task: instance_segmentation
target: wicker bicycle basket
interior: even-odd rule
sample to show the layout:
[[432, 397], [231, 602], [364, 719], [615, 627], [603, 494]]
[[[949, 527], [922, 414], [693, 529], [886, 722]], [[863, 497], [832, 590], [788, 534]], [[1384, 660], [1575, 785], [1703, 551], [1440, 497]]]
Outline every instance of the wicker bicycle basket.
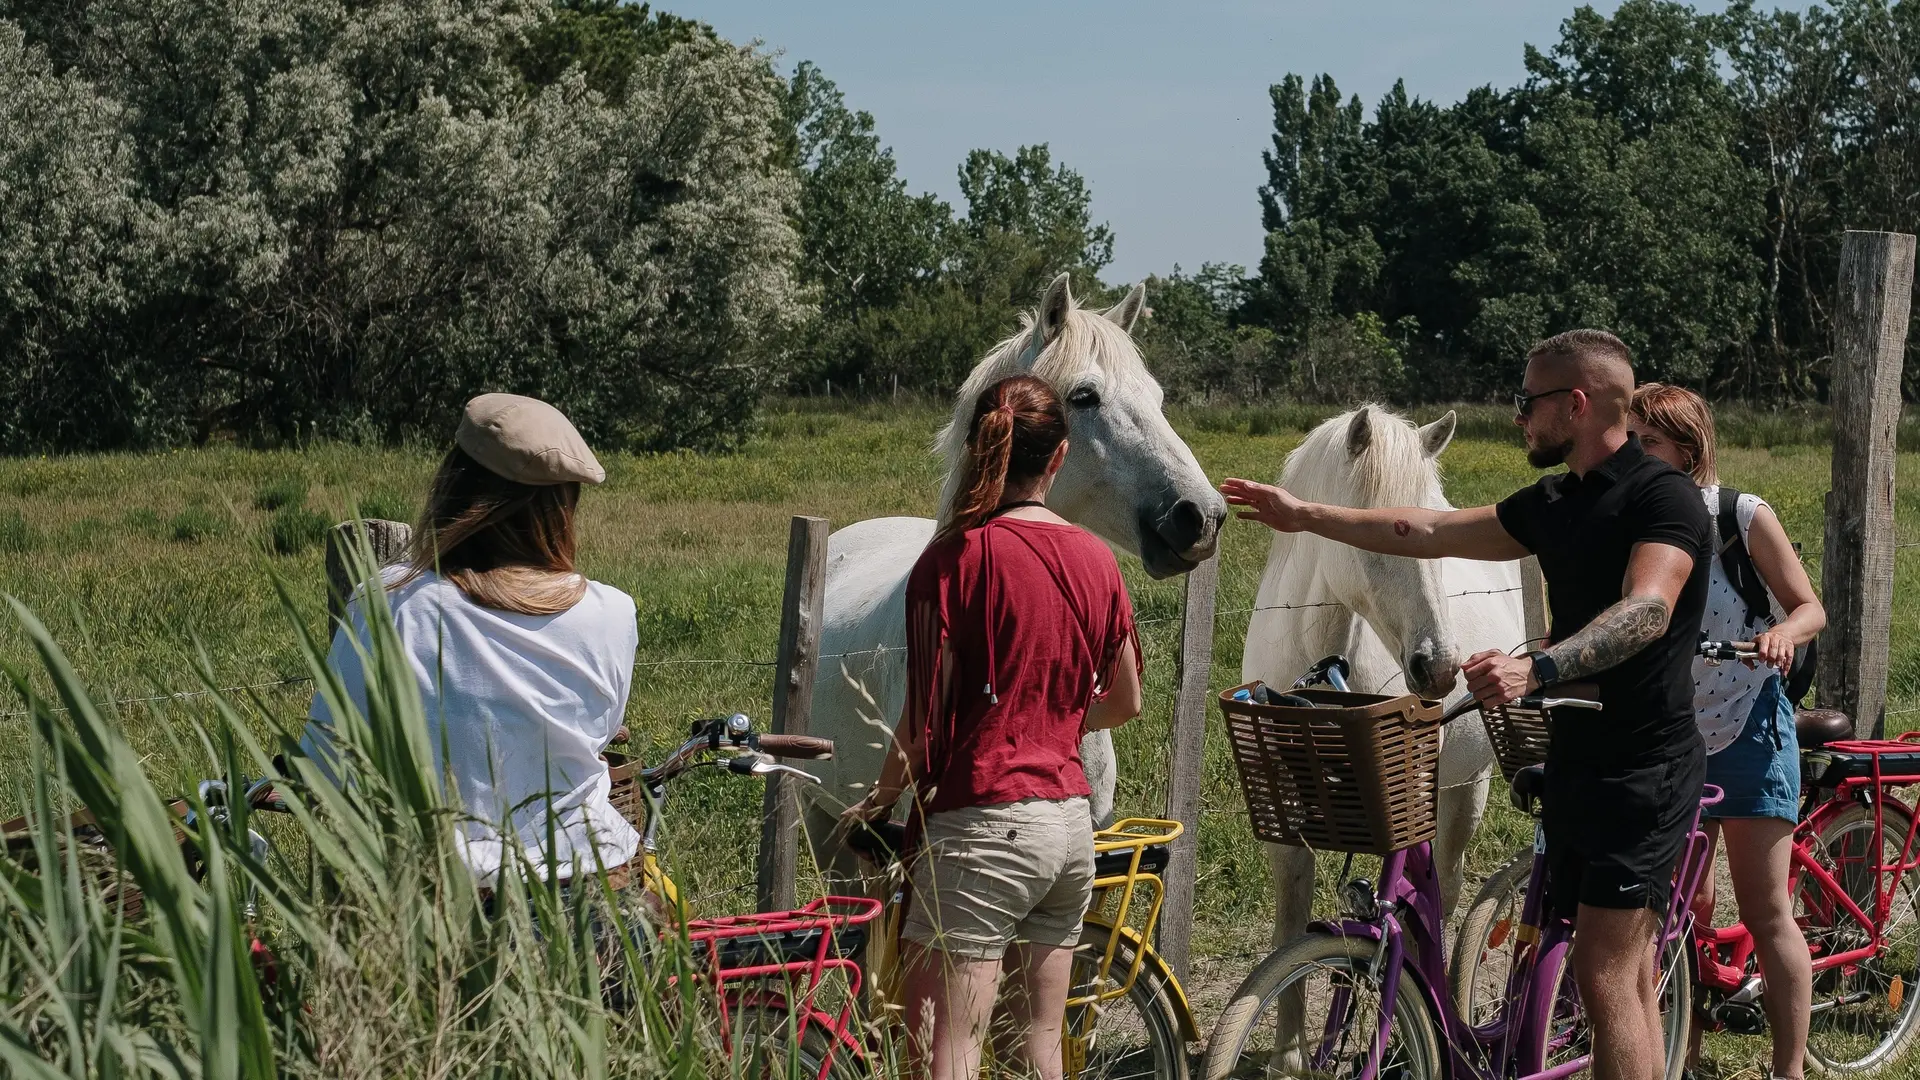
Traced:
[[1442, 706], [1409, 694], [1393, 697], [1315, 689], [1291, 691], [1319, 705], [1313, 708], [1266, 705], [1234, 699], [1233, 693], [1252, 684], [1222, 693], [1220, 702], [1254, 831], [1262, 840], [1294, 846], [1383, 855], [1433, 838]]
[[1548, 717], [1545, 711], [1509, 705], [1483, 709], [1483, 722], [1503, 777], [1510, 783], [1521, 768], [1546, 762], [1549, 743]]
[[644, 830], [647, 818], [647, 800], [640, 782], [642, 761], [617, 752], [608, 751], [601, 756], [608, 762], [611, 782], [609, 796], [611, 806], [637, 829]]
[[[1521, 708], [1511, 704], [1482, 710], [1483, 722], [1503, 777], [1510, 784], [1519, 769], [1546, 762], [1550, 740], [1549, 714], [1543, 710]], [[1590, 699], [1597, 699], [1598, 691], [1594, 684], [1581, 682], [1555, 686], [1549, 693], [1559, 696]]]

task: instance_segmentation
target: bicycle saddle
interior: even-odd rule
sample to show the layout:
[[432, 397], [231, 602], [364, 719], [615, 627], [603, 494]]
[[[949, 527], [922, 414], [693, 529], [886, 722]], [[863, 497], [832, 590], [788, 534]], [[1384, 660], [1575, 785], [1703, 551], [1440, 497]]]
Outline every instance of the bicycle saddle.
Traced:
[[1839, 710], [1815, 708], [1799, 710], [1796, 715], [1796, 733], [1799, 746], [1802, 750], [1812, 750], [1833, 742], [1851, 739], [1854, 735], [1853, 725], [1849, 717]]
[[1546, 787], [1544, 764], [1532, 764], [1519, 769], [1514, 776], [1510, 786], [1510, 799], [1513, 806], [1523, 813], [1532, 814], [1536, 803], [1543, 797]]

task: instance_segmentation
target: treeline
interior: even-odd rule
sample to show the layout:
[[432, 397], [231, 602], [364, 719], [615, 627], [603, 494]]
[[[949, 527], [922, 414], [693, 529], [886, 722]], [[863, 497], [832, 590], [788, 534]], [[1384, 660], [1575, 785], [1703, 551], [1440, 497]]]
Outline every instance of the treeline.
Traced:
[[209, 0], [0, 0], [0, 452], [142, 447], [233, 437], [254, 441], [443, 436], [466, 396], [485, 389], [533, 393], [560, 404], [598, 444], [634, 448], [717, 447], [737, 439], [765, 394], [843, 372], [907, 372], [914, 383], [952, 379], [979, 342], [1010, 330], [1014, 300], [1029, 303], [1048, 273], [1080, 264], [1088, 281], [1111, 251], [1112, 234], [1087, 223], [1085, 185], [1038, 148], [972, 155], [963, 166], [968, 215], [904, 190], [868, 116], [848, 111], [834, 87], [809, 66], [783, 80], [763, 52], [722, 42], [705, 25], [613, 0], [287, 0], [264, 6]]
[[[562, 405], [596, 443], [627, 448], [720, 447], [738, 440], [764, 396], [833, 384], [945, 392], [1062, 269], [1096, 301], [1115, 235], [1091, 217], [1088, 185], [1040, 146], [974, 151], [958, 166], [962, 207], [908, 188], [869, 113], [851, 108], [826, 74], [807, 62], [783, 79], [764, 53], [722, 41], [705, 25], [616, 0], [304, 0], [240, 7], [214, 0], [0, 0], [0, 452], [145, 447], [232, 437], [258, 442], [443, 435], [465, 396], [484, 389], [537, 394]], [[1153, 281], [1141, 344], [1174, 398], [1491, 399], [1510, 389], [1528, 343], [1570, 325], [1609, 325], [1631, 341], [1649, 373], [1757, 401], [1821, 396], [1839, 238], [1845, 228], [1914, 229], [1920, 202], [1920, 1], [1843, 0], [1830, 8], [1703, 15], [1679, 4], [1629, 0], [1609, 19], [1580, 8], [1517, 88], [1480, 88], [1449, 107], [1391, 92], [1370, 112], [1326, 76], [1273, 86], [1275, 132], [1258, 201], [1266, 253], [1255, 271], [1213, 264]]]
[[[1218, 265], [1167, 280], [1153, 298], [1162, 371], [1188, 390], [1242, 395], [1264, 391], [1339, 401], [1370, 394], [1417, 400], [1488, 399], [1511, 389], [1530, 341], [1581, 324], [1613, 328], [1634, 347], [1645, 374], [1752, 401], [1824, 398], [1839, 246], [1844, 229], [1914, 230], [1920, 223], [1920, 3], [1847, 0], [1802, 12], [1761, 10], [1744, 0], [1715, 15], [1652, 0], [1627, 0], [1610, 19], [1581, 7], [1549, 51], [1526, 50], [1527, 81], [1507, 91], [1484, 86], [1449, 107], [1412, 98], [1398, 85], [1369, 112], [1327, 77], [1288, 77], [1271, 91], [1275, 127], [1260, 204], [1267, 240], [1257, 274]], [[1920, 388], [1920, 364], [1908, 364], [1907, 395]]]

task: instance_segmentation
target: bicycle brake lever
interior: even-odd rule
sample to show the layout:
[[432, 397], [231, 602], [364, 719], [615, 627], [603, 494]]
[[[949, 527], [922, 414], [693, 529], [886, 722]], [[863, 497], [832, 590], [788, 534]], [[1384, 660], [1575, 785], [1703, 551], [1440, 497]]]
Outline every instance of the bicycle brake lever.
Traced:
[[812, 784], [818, 785], [822, 782], [818, 777], [794, 767], [776, 761], [762, 754], [756, 754], [751, 756], [733, 759], [737, 761], [744, 760], [749, 762], [747, 770], [751, 775], [762, 776], [783, 773], [803, 779]]

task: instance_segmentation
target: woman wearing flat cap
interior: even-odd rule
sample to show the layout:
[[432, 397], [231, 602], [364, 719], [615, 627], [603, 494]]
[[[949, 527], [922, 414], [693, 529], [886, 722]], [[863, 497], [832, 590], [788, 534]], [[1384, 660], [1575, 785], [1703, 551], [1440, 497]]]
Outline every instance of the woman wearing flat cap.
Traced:
[[[573, 425], [555, 407], [533, 398], [489, 393], [468, 402], [451, 450], [439, 465], [406, 563], [382, 571], [397, 632], [425, 705], [437, 772], [450, 778], [465, 816], [458, 837], [462, 856], [477, 879], [492, 880], [505, 858], [510, 833], [542, 874], [548, 858], [549, 808], [558, 876], [625, 864], [636, 852], [640, 836], [609, 803], [609, 768], [599, 756], [623, 721], [637, 644], [635, 609], [630, 596], [575, 572], [575, 513], [581, 485], [601, 483], [606, 474]], [[336, 632], [328, 660], [357, 706], [365, 707], [368, 634], [357, 599], [346, 614], [360, 645]], [[331, 718], [322, 696], [314, 696], [305, 744], [315, 757], [331, 758]]]

